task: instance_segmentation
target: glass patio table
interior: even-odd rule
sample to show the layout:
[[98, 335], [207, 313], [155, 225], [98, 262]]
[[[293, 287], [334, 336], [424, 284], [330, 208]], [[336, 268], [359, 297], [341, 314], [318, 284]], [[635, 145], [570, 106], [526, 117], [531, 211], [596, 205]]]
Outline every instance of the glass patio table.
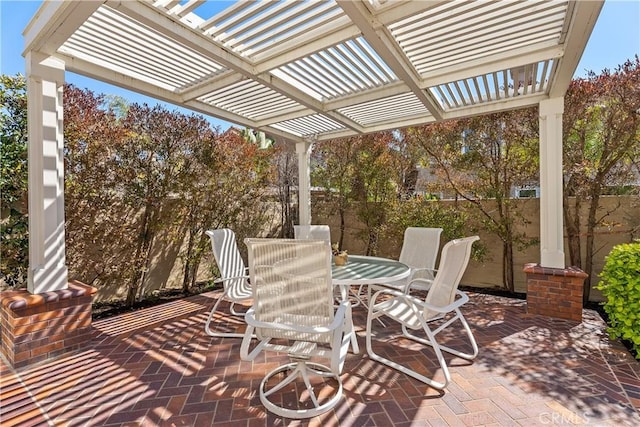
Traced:
[[[352, 285], [359, 285], [358, 291], [355, 295], [359, 303], [366, 307], [360, 296], [360, 290], [363, 285], [379, 284], [392, 282], [403, 279], [409, 276], [411, 270], [408, 266], [398, 261], [383, 258], [368, 256], [348, 255], [348, 262], [344, 265], [340, 265], [332, 264], [332, 281], [335, 286], [339, 286], [342, 300], [347, 299], [349, 290]], [[354, 354], [359, 353], [359, 348], [356, 338], [355, 331], [352, 329], [350, 338]]]
[[339, 285], [343, 286], [352, 285], [364, 285], [389, 282], [393, 282], [408, 277], [410, 273], [410, 268], [401, 262], [390, 259], [368, 256], [349, 255], [347, 265], [338, 265], [332, 264], [332, 278], [334, 285]]

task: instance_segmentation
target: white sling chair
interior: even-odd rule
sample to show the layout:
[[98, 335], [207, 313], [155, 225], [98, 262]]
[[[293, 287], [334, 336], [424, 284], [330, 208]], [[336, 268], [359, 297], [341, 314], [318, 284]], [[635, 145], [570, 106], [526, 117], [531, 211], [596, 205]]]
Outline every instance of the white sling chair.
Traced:
[[[413, 280], [418, 278], [425, 279], [433, 279], [435, 275], [435, 266], [440, 246], [440, 238], [443, 228], [407, 227], [404, 233], [403, 243], [400, 255], [398, 260], [411, 268], [411, 272], [408, 278], [398, 282], [388, 283], [381, 284], [382, 286], [398, 290], [405, 289], [407, 284]], [[370, 300], [372, 291], [382, 289], [377, 284], [369, 287], [368, 295]], [[411, 287], [422, 288], [421, 282], [417, 282]]]
[[[442, 350], [468, 360], [474, 359], [478, 353], [478, 347], [470, 328], [459, 308], [468, 301], [468, 296], [457, 288], [467, 267], [473, 242], [480, 239], [476, 236], [449, 241], [443, 248], [439, 267], [433, 281], [426, 279], [414, 279], [414, 281], [420, 281], [429, 286], [427, 297], [423, 300], [409, 294], [408, 288], [402, 291], [391, 289], [381, 289], [375, 293], [369, 307], [366, 331], [366, 346], [369, 357], [409, 375], [437, 389], [444, 389], [450, 380], [450, 374]], [[433, 348], [445, 378], [445, 382], [438, 382], [419, 373], [410, 368], [376, 354], [372, 348], [373, 324], [372, 320], [385, 316], [401, 324], [403, 336]], [[457, 320], [459, 320], [471, 344], [472, 353], [465, 353], [439, 344], [435, 336], [453, 324]], [[412, 334], [409, 330], [415, 331], [420, 329], [424, 331], [426, 338]], [[438, 320], [435, 329], [431, 329], [430, 322]]]
[[[321, 240], [326, 242], [330, 248], [332, 244], [331, 241], [330, 229], [329, 225], [294, 225], [294, 235], [295, 239], [300, 240]], [[343, 299], [340, 293], [340, 289], [336, 287], [335, 292], [336, 293], [335, 297], [339, 300]], [[354, 308], [357, 304], [352, 305]]]
[[230, 311], [232, 315], [244, 317], [244, 313], [235, 311], [234, 304], [244, 302], [252, 298], [251, 286], [249, 282], [248, 271], [238, 249], [235, 234], [232, 230], [225, 228], [223, 229], [209, 230], [205, 233], [210, 237], [213, 253], [222, 277], [214, 282], [223, 284], [223, 293], [216, 302], [210, 312], [205, 327], [205, 331], [209, 336], [220, 337], [243, 337], [244, 333], [225, 332], [221, 332], [213, 328], [213, 323], [216, 321], [215, 314], [219, 304], [225, 299], [231, 302]]
[[295, 239], [308, 240], [322, 240], [326, 242], [331, 246], [331, 242], [330, 227], [327, 225], [294, 225], [294, 233]]
[[[283, 239], [246, 239], [249, 255], [249, 268], [253, 292], [254, 303], [246, 315], [247, 329], [240, 351], [242, 360], [253, 360], [263, 349], [287, 353], [292, 361], [269, 372], [262, 381], [259, 387], [260, 400], [266, 409], [280, 416], [298, 419], [316, 416], [332, 409], [342, 397], [342, 383], [340, 376], [349, 344], [349, 333], [352, 329], [350, 307], [347, 301], [342, 302], [336, 310], [333, 305], [333, 289], [329, 246], [324, 241]], [[307, 393], [302, 393], [297, 402], [287, 401], [286, 397], [300, 378]], [[329, 359], [329, 367], [315, 362], [317, 358]], [[250, 352], [253, 334], [258, 342]]]

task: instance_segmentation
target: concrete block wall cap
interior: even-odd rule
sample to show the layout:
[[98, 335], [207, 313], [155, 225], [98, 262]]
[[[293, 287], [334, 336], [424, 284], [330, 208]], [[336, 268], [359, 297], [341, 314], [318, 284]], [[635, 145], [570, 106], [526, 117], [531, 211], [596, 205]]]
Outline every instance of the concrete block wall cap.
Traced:
[[70, 281], [67, 289], [46, 292], [39, 294], [31, 294], [25, 289], [0, 292], [0, 300], [3, 307], [10, 310], [17, 310], [40, 305], [47, 303], [57, 302], [61, 300], [93, 295], [97, 292], [96, 288], [84, 284], [78, 281]]

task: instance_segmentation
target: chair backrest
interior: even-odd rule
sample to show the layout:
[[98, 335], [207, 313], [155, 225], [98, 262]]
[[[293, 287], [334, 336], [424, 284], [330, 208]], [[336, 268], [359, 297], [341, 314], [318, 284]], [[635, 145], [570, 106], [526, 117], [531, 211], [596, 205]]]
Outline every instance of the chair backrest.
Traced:
[[[473, 242], [479, 240], [479, 236], [473, 236], [469, 237], [457, 239], [448, 242], [443, 248], [437, 273], [426, 297], [425, 302], [438, 307], [442, 307], [450, 304], [454, 301], [457, 288], [469, 262]], [[426, 319], [438, 314], [440, 314], [426, 309], [424, 314]]]
[[[437, 257], [440, 245], [440, 236], [443, 230], [442, 228], [407, 227], [404, 234], [404, 238], [399, 261], [414, 269], [425, 269], [434, 270]], [[425, 277], [419, 275], [411, 278]]]
[[294, 225], [294, 233], [295, 239], [308, 240], [322, 240], [329, 243], [331, 246], [331, 242], [330, 227], [327, 225]]
[[[262, 322], [285, 324], [306, 327], [317, 327], [330, 325], [334, 318], [333, 291], [331, 268], [330, 247], [322, 240], [268, 239], [251, 238], [245, 240], [248, 250], [250, 279], [253, 286], [253, 307], [256, 319]], [[331, 334], [304, 333], [266, 328], [256, 328], [257, 336], [284, 338], [300, 341], [309, 341], [326, 343], [330, 342]]]
[[224, 229], [209, 230], [205, 233], [210, 237], [214, 257], [219, 268], [224, 288], [228, 290], [230, 299], [234, 297], [233, 289], [242, 289], [249, 286], [248, 281], [243, 276], [247, 277], [247, 271], [246, 266], [238, 249], [235, 234], [231, 229], [223, 228]]

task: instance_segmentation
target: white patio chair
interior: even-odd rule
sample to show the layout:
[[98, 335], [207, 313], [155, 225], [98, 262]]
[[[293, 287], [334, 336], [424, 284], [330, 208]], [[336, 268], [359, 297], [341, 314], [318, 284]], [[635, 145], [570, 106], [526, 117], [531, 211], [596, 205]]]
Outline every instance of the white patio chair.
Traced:
[[209, 336], [220, 337], [243, 337], [244, 333], [221, 332], [214, 329], [213, 324], [216, 320], [215, 315], [217, 309], [220, 303], [224, 300], [230, 301], [230, 313], [235, 316], [244, 317], [245, 312], [237, 312], [234, 308], [234, 304], [244, 302], [252, 298], [252, 294], [248, 271], [238, 249], [235, 234], [232, 230], [225, 228], [224, 229], [210, 230], [205, 232], [210, 237], [213, 253], [221, 275], [222, 276], [213, 283], [222, 283], [223, 289], [223, 293], [218, 299], [211, 310], [205, 325], [205, 331]]
[[[476, 236], [449, 241], [443, 248], [438, 270], [433, 281], [419, 278], [413, 280], [427, 282], [430, 286], [426, 298], [422, 300], [406, 292], [393, 289], [381, 289], [375, 293], [369, 307], [366, 331], [366, 345], [369, 356], [373, 359], [409, 375], [437, 389], [445, 388], [450, 380], [450, 374], [442, 350], [468, 360], [474, 359], [478, 353], [478, 347], [470, 328], [460, 309], [468, 300], [468, 296], [457, 288], [467, 267], [473, 242], [480, 239]], [[438, 382], [419, 373], [409, 367], [376, 354], [372, 349], [373, 324], [372, 320], [385, 316], [401, 324], [403, 336], [433, 348], [445, 378], [445, 382]], [[436, 339], [437, 335], [456, 321], [459, 320], [470, 342], [472, 351], [467, 353], [439, 344]], [[426, 338], [415, 335], [408, 330], [416, 331], [421, 329], [425, 332]], [[430, 325], [437, 320], [434, 329]]]
[[[398, 260], [411, 268], [411, 272], [408, 278], [398, 282], [369, 286], [368, 296], [370, 300], [372, 291], [381, 290], [381, 286], [394, 289], [398, 290], [405, 289], [407, 284], [413, 280], [418, 278], [425, 279], [433, 279], [435, 275], [435, 266], [440, 246], [440, 238], [443, 228], [407, 227], [404, 233], [403, 243], [400, 255]], [[419, 288], [422, 283], [418, 282], [413, 285]]]
[[[321, 240], [326, 242], [330, 248], [332, 244], [331, 240], [330, 229], [329, 225], [294, 225], [294, 238], [298, 240]], [[334, 297], [339, 301], [343, 299], [340, 292], [340, 289], [336, 288], [334, 291]], [[355, 299], [359, 302], [359, 297]]]
[[330, 227], [327, 225], [294, 225], [294, 233], [295, 239], [308, 240], [322, 240], [326, 242], [331, 246], [331, 242]]
[[[342, 384], [340, 376], [349, 344], [349, 333], [352, 329], [350, 307], [347, 301], [342, 302], [336, 310], [333, 305], [333, 289], [329, 246], [324, 241], [280, 239], [245, 239], [249, 252], [249, 268], [253, 292], [254, 304], [246, 314], [247, 330], [241, 346], [241, 359], [252, 360], [263, 350], [286, 352], [292, 361], [269, 372], [259, 385], [259, 397], [266, 409], [280, 416], [299, 419], [312, 417], [332, 409], [342, 396]], [[297, 403], [281, 401], [300, 378], [308, 393], [302, 393]], [[250, 353], [253, 332], [259, 341]], [[329, 366], [315, 362], [318, 358], [329, 360]]]

